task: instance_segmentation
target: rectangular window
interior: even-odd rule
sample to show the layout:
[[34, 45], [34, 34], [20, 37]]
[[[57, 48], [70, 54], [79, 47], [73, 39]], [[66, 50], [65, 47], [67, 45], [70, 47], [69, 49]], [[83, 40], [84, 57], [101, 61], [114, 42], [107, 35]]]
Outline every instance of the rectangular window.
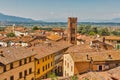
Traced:
[[42, 59], [43, 61], [44, 63], [44, 58]]
[[27, 59], [25, 58], [24, 60], [24, 64], [26, 64], [27, 63]]
[[75, 37], [72, 37], [71, 40], [74, 41], [75, 39]]
[[38, 69], [37, 73], [40, 74], [40, 69]]
[[46, 71], [47, 69], [47, 63], [46, 65]]
[[39, 60], [38, 59], [37, 64], [39, 64]]
[[22, 60], [19, 61], [19, 66], [23, 65], [22, 64]]
[[48, 69], [50, 67], [50, 63], [48, 63]]
[[43, 73], [44, 71], [44, 65], [43, 67]]
[[29, 58], [29, 62], [33, 61], [32, 60], [30, 56]]
[[6, 67], [5, 65], [3, 71], [6, 72]]
[[10, 76], [10, 80], [14, 80], [14, 76]]
[[24, 73], [24, 77], [27, 76], [27, 70], [25, 70]]
[[52, 61], [51, 63], [51, 67], [53, 65]]
[[32, 68], [29, 69], [29, 74], [33, 73], [32, 72]]
[[49, 55], [48, 58], [49, 60]]
[[69, 68], [69, 63], [67, 63], [67, 68]]
[[34, 78], [31, 78], [31, 80], [34, 80]]
[[10, 63], [10, 69], [13, 69], [13, 63]]
[[22, 72], [19, 73], [19, 78], [22, 78]]

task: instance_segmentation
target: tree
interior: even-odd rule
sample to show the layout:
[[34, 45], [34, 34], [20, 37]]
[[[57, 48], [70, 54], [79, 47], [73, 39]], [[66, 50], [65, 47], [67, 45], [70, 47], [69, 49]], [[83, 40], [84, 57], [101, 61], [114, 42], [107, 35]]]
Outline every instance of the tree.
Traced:
[[95, 34], [95, 32], [91, 31], [89, 34], [89, 35], [94, 36]]
[[8, 33], [7, 36], [8, 37], [15, 37], [15, 34], [11, 32], [12, 33]]
[[4, 31], [4, 28], [2, 27], [0, 27], [0, 31]]
[[83, 79], [86, 80], [90, 80], [87, 78]]
[[48, 73], [48, 78], [51, 78], [53, 80], [57, 80], [57, 77], [55, 73], [54, 72], [49, 74]]
[[82, 26], [78, 27], [78, 28], [77, 32], [80, 33], [82, 33], [82, 31], [84, 27]]
[[34, 26], [32, 30], [38, 30], [40, 29], [36, 26]]
[[116, 36], [120, 36], [120, 32], [118, 31], [112, 31], [112, 34]]
[[78, 79], [77, 75], [75, 75], [71, 77], [71, 80], [78, 80]]
[[91, 25], [82, 25], [81, 23], [80, 28], [79, 26], [77, 31], [82, 34], [89, 34], [89, 33], [91, 30]]
[[98, 28], [97, 27], [93, 27], [92, 30], [96, 35], [98, 32]]
[[99, 32], [100, 35], [103, 36], [109, 36], [110, 34], [110, 33], [107, 28], [102, 28]]

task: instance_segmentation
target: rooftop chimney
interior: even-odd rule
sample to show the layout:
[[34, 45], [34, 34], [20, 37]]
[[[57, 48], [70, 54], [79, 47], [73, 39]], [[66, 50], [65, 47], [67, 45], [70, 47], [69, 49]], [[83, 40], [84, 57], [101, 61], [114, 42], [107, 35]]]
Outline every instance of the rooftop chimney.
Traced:
[[108, 55], [108, 59], [112, 59], [111, 55]]
[[33, 51], [34, 51], [33, 47], [32, 50]]
[[90, 63], [93, 63], [93, 60], [91, 56], [90, 59]]
[[86, 56], [88, 61], [89, 59], [90, 61], [88, 53]]

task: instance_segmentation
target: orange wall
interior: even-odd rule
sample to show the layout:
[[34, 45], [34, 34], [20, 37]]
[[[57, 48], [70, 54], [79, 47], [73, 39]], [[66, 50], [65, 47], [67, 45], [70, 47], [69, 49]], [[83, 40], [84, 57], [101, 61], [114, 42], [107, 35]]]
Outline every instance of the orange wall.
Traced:
[[[26, 80], [31, 80], [31, 78], [34, 78], [34, 57], [32, 57], [32, 62], [29, 62], [20, 66], [19, 65], [19, 61], [17, 61], [13, 62], [13, 69], [10, 69], [9, 63], [7, 66], [6, 64], [6, 67], [7, 71], [5, 72], [0, 73], [0, 80], [4, 80], [5, 79], [10, 80], [10, 76], [14, 76], [14, 80], [23, 80], [23, 78], [19, 79], [19, 73], [22, 72], [22, 77], [24, 77], [24, 71], [27, 70], [27, 73]], [[29, 69], [32, 68], [32, 72], [33, 73], [29, 74]], [[3, 70], [2, 67], [0, 70], [4, 71]]]

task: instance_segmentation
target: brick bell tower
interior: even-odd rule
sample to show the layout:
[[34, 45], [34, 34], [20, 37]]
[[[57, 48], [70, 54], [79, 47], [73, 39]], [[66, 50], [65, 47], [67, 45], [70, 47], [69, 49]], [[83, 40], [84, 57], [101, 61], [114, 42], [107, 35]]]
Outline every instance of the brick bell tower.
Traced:
[[68, 42], [72, 44], [77, 44], [76, 36], [77, 34], [77, 17], [68, 17]]

